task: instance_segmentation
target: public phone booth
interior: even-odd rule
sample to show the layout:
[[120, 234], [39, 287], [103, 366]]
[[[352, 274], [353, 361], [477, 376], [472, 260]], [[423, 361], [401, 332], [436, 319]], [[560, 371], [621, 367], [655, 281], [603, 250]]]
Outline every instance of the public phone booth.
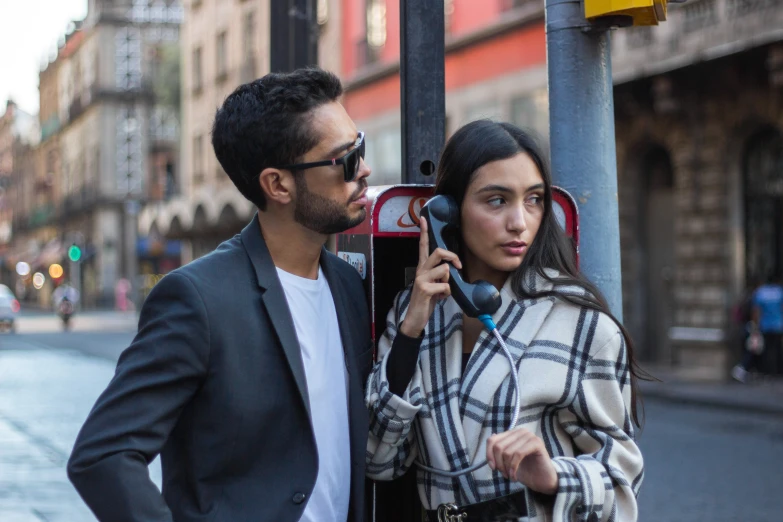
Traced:
[[[418, 262], [419, 218], [422, 207], [433, 194], [433, 185], [393, 185], [370, 187], [367, 192], [367, 218], [359, 225], [336, 235], [336, 254], [356, 268], [361, 276], [372, 319], [372, 333], [376, 349], [378, 341], [384, 330], [387, 316], [397, 293], [413, 281]], [[368, 521], [380, 522], [417, 521], [421, 519], [421, 509], [416, 488], [415, 469], [392, 482], [368, 481], [366, 505]], [[557, 187], [553, 187], [553, 209], [556, 219], [572, 242], [578, 259], [579, 225], [576, 203], [569, 193]]]

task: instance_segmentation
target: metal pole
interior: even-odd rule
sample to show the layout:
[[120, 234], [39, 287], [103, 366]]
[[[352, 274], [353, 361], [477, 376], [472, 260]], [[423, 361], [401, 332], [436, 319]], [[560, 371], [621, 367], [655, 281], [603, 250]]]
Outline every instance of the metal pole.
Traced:
[[614, 315], [622, 321], [621, 265], [614, 118], [609, 35], [607, 30], [593, 27], [585, 20], [580, 0], [546, 0], [546, 18], [552, 171], [555, 183], [569, 191], [577, 200], [580, 217], [580, 269], [603, 292]]
[[445, 45], [444, 2], [413, 0], [400, 0], [401, 32], [401, 63], [400, 70], [402, 134], [402, 182], [407, 183], [434, 183], [433, 173], [445, 138]]
[[295, 69], [311, 65], [318, 65], [318, 35], [317, 16], [315, 0], [273, 0], [270, 4], [270, 17], [271, 21], [270, 42], [271, 53], [270, 60], [270, 67], [272, 72], [289, 72]]

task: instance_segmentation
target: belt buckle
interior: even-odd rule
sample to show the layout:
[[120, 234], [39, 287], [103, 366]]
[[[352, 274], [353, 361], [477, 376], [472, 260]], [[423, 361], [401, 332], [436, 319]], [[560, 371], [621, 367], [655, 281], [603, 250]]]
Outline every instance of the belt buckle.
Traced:
[[440, 505], [437, 510], [438, 522], [462, 522], [467, 519], [467, 514], [463, 512], [458, 514], [459, 510], [458, 506], [452, 503], [446, 503]]

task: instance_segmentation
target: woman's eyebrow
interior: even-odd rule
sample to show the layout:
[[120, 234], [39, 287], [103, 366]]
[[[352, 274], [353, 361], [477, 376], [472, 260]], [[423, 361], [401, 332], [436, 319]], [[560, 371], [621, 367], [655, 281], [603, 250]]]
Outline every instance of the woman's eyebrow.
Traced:
[[527, 188], [525, 192], [528, 193], [532, 191], [537, 190], [544, 189], [545, 187], [546, 186], [542, 183], [538, 183], [538, 184], [533, 185], [528, 188]]
[[505, 186], [493, 184], [487, 185], [478, 190], [477, 193], [478, 194], [489, 192], [494, 192], [511, 193], [515, 192], [513, 190]]

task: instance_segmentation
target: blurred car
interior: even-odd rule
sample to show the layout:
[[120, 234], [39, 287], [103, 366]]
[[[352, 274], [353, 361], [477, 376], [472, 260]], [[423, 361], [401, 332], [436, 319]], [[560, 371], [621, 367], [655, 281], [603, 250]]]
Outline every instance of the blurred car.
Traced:
[[10, 332], [15, 331], [15, 319], [20, 310], [20, 304], [11, 290], [5, 285], [0, 285], [0, 329], [6, 330]]

